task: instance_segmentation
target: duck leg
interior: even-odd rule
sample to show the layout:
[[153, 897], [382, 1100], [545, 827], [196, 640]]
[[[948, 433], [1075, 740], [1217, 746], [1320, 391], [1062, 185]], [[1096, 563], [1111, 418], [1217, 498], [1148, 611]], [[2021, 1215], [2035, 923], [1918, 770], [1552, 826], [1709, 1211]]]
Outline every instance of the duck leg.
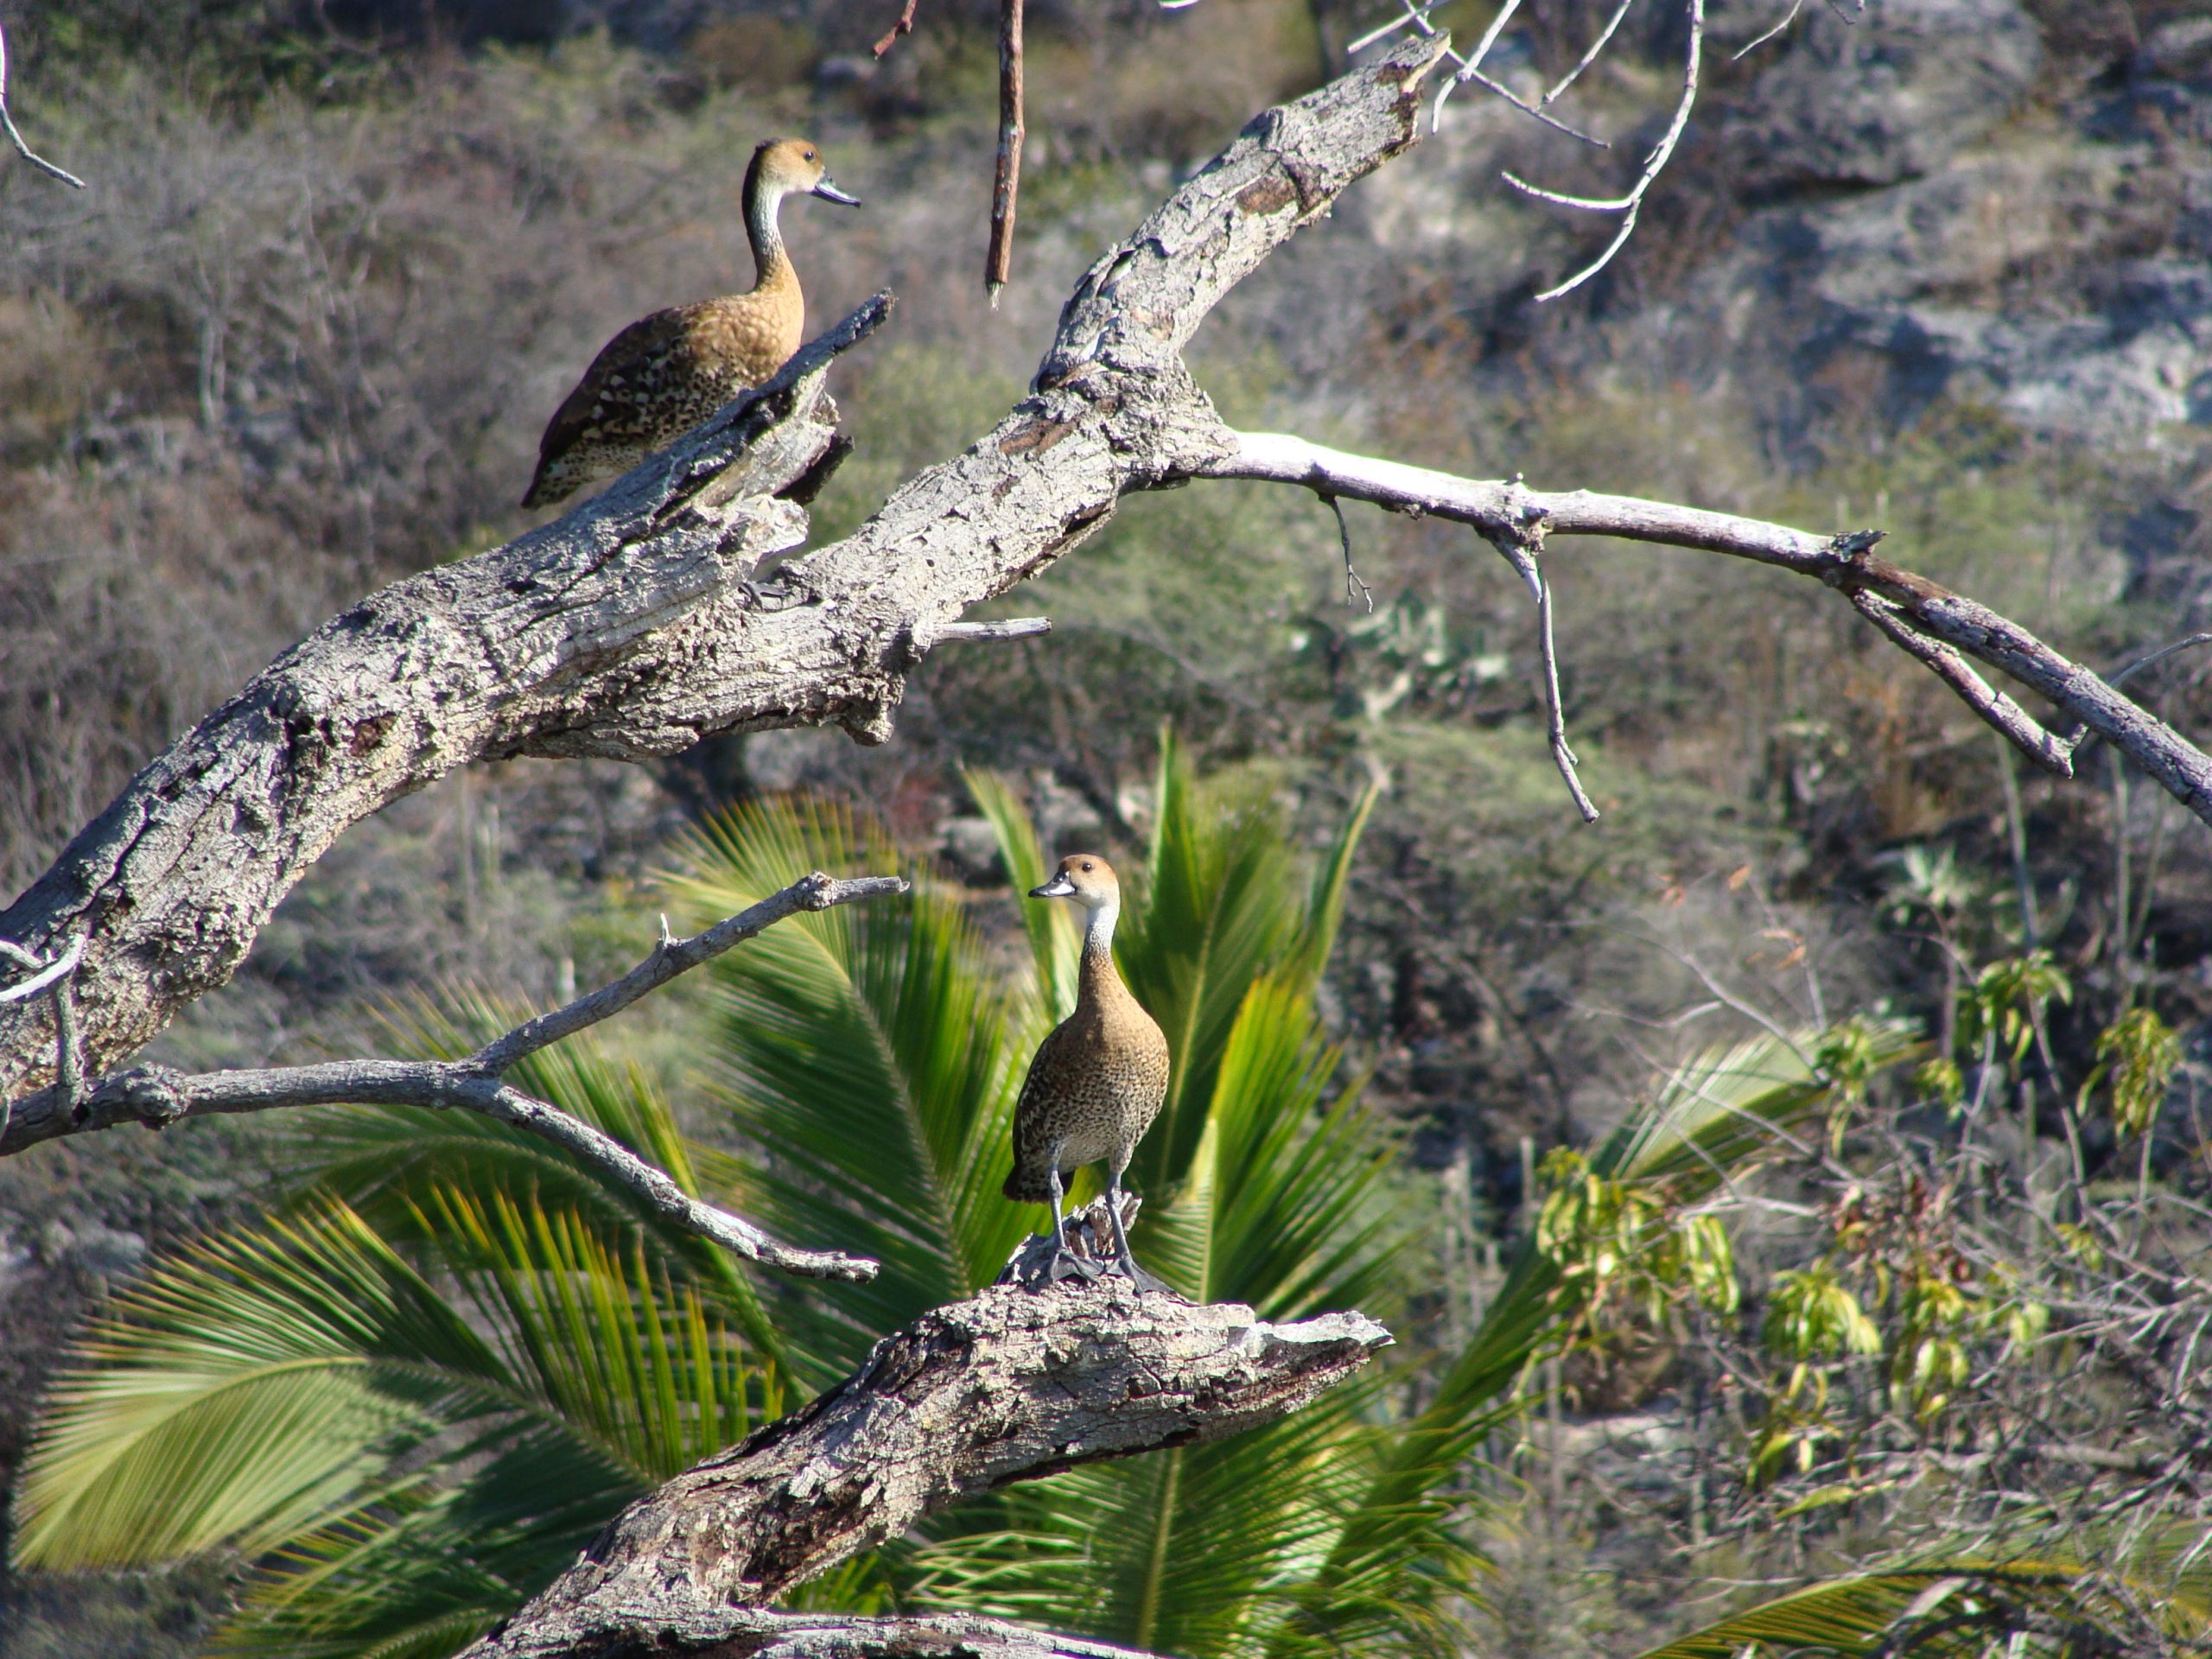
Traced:
[[1054, 1147], [1049, 1177], [1053, 1224], [1054, 1251], [1047, 1278], [1054, 1284], [1073, 1277], [1088, 1281], [1096, 1276], [1097, 1269], [1093, 1264], [1078, 1259], [1066, 1246], [1064, 1217], [1064, 1191], [1058, 1164], [1059, 1147]]
[[1110, 1166], [1108, 1192], [1108, 1211], [1120, 1265], [1140, 1296], [1147, 1289], [1169, 1293], [1172, 1287], [1137, 1266], [1129, 1245], [1122, 1214], [1122, 1197], [1121, 1180], [1124, 1165]]

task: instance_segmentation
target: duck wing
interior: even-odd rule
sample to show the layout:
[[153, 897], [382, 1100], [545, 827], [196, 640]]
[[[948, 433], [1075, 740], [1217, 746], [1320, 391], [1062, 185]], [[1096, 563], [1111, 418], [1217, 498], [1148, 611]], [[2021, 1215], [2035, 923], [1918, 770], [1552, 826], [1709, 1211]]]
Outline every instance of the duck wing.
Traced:
[[682, 360], [688, 358], [695, 305], [658, 310], [625, 327], [601, 349], [579, 382], [557, 409], [541, 439], [538, 465], [541, 471], [585, 439], [636, 444], [650, 435], [655, 390], [682, 370]]

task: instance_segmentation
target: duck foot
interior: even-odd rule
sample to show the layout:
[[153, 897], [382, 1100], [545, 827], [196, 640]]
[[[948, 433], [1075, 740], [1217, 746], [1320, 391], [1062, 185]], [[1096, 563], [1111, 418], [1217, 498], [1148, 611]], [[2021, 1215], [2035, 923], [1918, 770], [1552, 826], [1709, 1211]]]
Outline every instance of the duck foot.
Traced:
[[1082, 1255], [1063, 1246], [1054, 1255], [1046, 1276], [1049, 1283], [1062, 1283], [1072, 1279], [1092, 1283], [1111, 1270], [1096, 1259]]
[[[1118, 1274], [1129, 1278], [1121, 1267], [1122, 1257], [1108, 1214], [1108, 1200], [1103, 1196], [1066, 1217], [1058, 1237], [1048, 1232], [1032, 1235], [1023, 1240], [996, 1279], [999, 1284], [1018, 1284], [1033, 1291], [1066, 1283], [1093, 1284]], [[1140, 1269], [1132, 1281], [1141, 1291], [1157, 1288], [1173, 1294], [1163, 1283]], [[1122, 1227], [1134, 1220], [1140, 1201], [1135, 1194], [1122, 1195]]]

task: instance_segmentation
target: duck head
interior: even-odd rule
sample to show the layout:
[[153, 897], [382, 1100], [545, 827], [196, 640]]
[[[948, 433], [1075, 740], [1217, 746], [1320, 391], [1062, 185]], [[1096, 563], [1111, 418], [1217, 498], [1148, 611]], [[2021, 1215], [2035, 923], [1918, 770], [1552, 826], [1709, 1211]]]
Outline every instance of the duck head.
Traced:
[[826, 163], [817, 144], [801, 137], [764, 142], [756, 150], [747, 171], [745, 189], [748, 201], [761, 194], [774, 199], [793, 194], [810, 194], [844, 205], [860, 207], [860, 200], [837, 187], [829, 177]]
[[1064, 858], [1052, 879], [1029, 892], [1032, 898], [1072, 898], [1093, 913], [1119, 907], [1119, 882], [1113, 869], [1103, 858], [1092, 854], [1077, 854]]

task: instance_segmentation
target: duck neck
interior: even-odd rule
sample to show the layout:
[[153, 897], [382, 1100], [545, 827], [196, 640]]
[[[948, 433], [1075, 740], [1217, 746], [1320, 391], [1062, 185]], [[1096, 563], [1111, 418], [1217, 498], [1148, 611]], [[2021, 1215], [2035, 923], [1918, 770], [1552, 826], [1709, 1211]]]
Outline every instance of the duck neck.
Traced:
[[1078, 990], [1079, 1000], [1089, 1001], [1098, 995], [1118, 994], [1123, 988], [1112, 954], [1112, 940], [1119, 910], [1118, 898], [1089, 912], [1081, 961]]
[[758, 157], [746, 181], [743, 198], [745, 223], [756, 265], [755, 290], [780, 289], [792, 281], [792, 268], [780, 236], [778, 217], [783, 191], [766, 183], [760, 176]]

